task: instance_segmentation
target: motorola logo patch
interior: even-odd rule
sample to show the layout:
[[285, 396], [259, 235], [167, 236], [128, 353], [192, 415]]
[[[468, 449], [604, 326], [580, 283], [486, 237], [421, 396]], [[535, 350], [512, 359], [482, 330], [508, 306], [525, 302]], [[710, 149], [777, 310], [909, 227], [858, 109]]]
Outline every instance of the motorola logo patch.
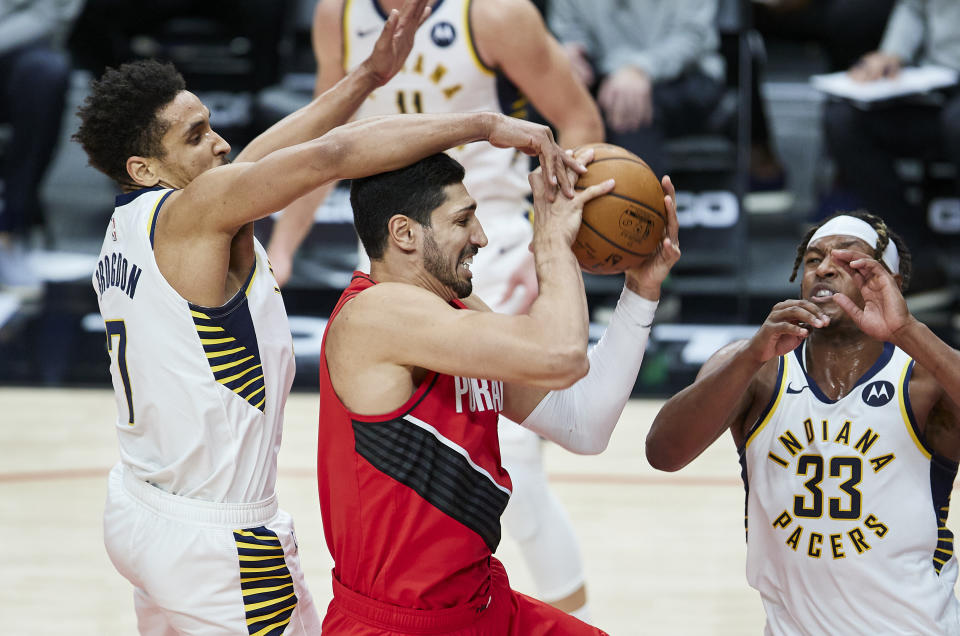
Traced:
[[456, 29], [452, 24], [446, 21], [441, 21], [431, 27], [431, 39], [438, 47], [446, 47], [452, 44], [456, 38]]
[[862, 392], [862, 400], [868, 405], [874, 407], [879, 407], [888, 403], [893, 399], [895, 392], [893, 384], [887, 381], [875, 381], [865, 386]]

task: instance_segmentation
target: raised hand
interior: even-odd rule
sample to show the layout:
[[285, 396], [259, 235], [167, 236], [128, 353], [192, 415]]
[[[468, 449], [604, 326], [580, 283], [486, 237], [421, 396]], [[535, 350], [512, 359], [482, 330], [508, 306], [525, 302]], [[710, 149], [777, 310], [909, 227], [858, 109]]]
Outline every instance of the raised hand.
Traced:
[[862, 309], [848, 297], [841, 293], [835, 294], [834, 300], [856, 323], [865, 334], [882, 341], [890, 341], [898, 330], [913, 320], [894, 276], [877, 260], [864, 257], [862, 253], [846, 250], [833, 250], [831, 255], [851, 276], [860, 289], [864, 304]]
[[660, 295], [660, 287], [673, 265], [677, 262], [681, 255], [678, 238], [678, 224], [676, 212], [676, 196], [675, 189], [669, 176], [663, 176], [662, 185], [665, 194], [664, 201], [667, 213], [666, 230], [667, 235], [658, 247], [656, 253], [651, 256], [638, 266], [626, 271], [625, 275], [628, 288], [649, 300], [658, 300]]
[[792, 299], [777, 304], [747, 345], [747, 350], [761, 363], [792, 351], [809, 335], [811, 327], [823, 327], [829, 324], [829, 317], [822, 313], [816, 304], [806, 300]]
[[525, 121], [504, 115], [496, 115], [487, 137], [488, 141], [496, 147], [513, 147], [528, 155], [539, 157], [540, 165], [548, 186], [545, 192], [546, 200], [553, 201], [555, 197], [555, 189], [558, 185], [561, 191], [567, 198], [573, 198], [576, 194], [574, 187], [577, 175], [585, 173], [586, 169], [574, 156], [563, 151], [557, 144], [549, 127]]
[[369, 57], [363, 62], [368, 68], [381, 86], [390, 80], [402, 67], [412, 47], [417, 30], [430, 14], [429, 0], [406, 0], [400, 11], [392, 10]]
[[[541, 166], [529, 175], [529, 180], [533, 194], [534, 212], [534, 232], [533, 247], [535, 254], [538, 244], [560, 240], [569, 248], [572, 244], [581, 224], [583, 206], [589, 201], [611, 191], [615, 185], [612, 178], [577, 192], [573, 198], [561, 197], [549, 198], [554, 188]], [[586, 155], [592, 159], [592, 150]], [[574, 156], [568, 155], [572, 161]]]

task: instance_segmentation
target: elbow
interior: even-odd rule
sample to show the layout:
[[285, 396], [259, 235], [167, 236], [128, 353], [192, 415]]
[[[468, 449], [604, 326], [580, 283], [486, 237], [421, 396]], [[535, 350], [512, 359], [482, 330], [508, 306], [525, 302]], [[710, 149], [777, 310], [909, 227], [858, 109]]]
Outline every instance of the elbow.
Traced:
[[568, 388], [584, 377], [589, 372], [589, 361], [585, 347], [577, 347], [561, 350], [555, 350], [545, 355], [543, 359], [544, 365], [545, 380], [544, 387], [552, 390], [560, 390]]
[[652, 429], [650, 434], [646, 437], [645, 452], [648, 463], [655, 469], [665, 472], [676, 472], [685, 466], [684, 462], [679, 461], [679, 458], [671, 456], [668, 449], [663, 448], [663, 445], [656, 440]]
[[566, 450], [581, 455], [598, 455], [605, 451], [609, 443], [609, 436], [601, 439], [587, 439], [581, 440], [566, 447]]

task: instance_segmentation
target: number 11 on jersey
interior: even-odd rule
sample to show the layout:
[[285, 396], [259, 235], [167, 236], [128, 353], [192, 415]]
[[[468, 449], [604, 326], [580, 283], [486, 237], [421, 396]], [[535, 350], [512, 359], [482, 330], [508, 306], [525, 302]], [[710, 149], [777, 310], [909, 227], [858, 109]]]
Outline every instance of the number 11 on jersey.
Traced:
[[107, 348], [108, 352], [113, 352], [113, 341], [114, 337], [118, 338], [117, 355], [117, 365], [124, 388], [128, 409], [128, 424], [134, 426], [134, 410], [132, 400], [132, 391], [126, 361], [126, 347], [127, 343], [125, 323], [122, 319], [120, 320], [105, 320], [107, 341]]

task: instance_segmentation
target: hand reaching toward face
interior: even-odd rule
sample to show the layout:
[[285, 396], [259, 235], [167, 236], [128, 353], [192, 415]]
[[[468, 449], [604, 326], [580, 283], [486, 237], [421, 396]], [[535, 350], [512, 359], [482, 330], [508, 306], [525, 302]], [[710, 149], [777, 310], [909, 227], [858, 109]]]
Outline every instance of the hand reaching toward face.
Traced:
[[835, 301], [856, 323], [865, 334], [882, 341], [892, 341], [897, 331], [913, 320], [896, 280], [892, 274], [877, 260], [865, 257], [860, 253], [848, 250], [833, 250], [832, 257], [848, 272], [859, 287], [865, 306], [861, 308], [845, 295], [840, 292], [833, 297]]

